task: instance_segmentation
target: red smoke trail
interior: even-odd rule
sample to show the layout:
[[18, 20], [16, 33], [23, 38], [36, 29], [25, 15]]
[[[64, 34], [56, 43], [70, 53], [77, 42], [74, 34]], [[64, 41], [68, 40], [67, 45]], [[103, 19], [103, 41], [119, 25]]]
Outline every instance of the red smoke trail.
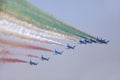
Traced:
[[4, 49], [1, 51], [0, 50], [0, 54], [2, 54], [6, 55], [11, 54], [8, 50]]
[[37, 56], [29, 54], [28, 56], [27, 54], [28, 57], [39, 58], [39, 56]]
[[[8, 50], [4, 49], [2, 51], [0, 51], [0, 54], [2, 54], [2, 55], [6, 56], [6, 55], [10, 55], [10, 54], [12, 55], [12, 53], [11, 53]], [[24, 56], [27, 56], [32, 58], [40, 58], [39, 56], [33, 55], [32, 54], [24, 55]], [[14, 54], [14, 53], [13, 54]]]
[[10, 63], [18, 63], [16, 62], [24, 63], [28, 63], [28, 62], [23, 60], [10, 58], [0, 58], [0, 62], [5, 63], [5, 62]]
[[4, 56], [11, 54], [8, 50], [4, 49], [0, 51], [0, 56], [2, 53], [2, 57], [6, 57]]
[[20, 47], [29, 49], [33, 49], [46, 51], [53, 52], [52, 50], [45, 48], [31, 45], [27, 44], [20, 43], [16, 42], [12, 42], [5, 40], [0, 39], [0, 43], [10, 45], [16, 47]]

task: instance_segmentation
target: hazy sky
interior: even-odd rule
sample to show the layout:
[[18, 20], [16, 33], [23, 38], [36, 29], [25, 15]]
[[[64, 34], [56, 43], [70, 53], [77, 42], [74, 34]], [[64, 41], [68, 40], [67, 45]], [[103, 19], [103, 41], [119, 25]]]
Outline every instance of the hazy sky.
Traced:
[[[29, 1], [35, 5], [39, 7], [44, 11], [49, 13], [60, 20], [77, 28], [94, 36], [102, 37], [103, 39], [107, 39], [111, 42], [107, 45], [91, 44], [93, 45], [77, 45], [76, 49], [74, 50], [67, 50], [63, 48], [60, 47], [60, 49], [65, 50], [64, 54], [60, 56], [56, 56], [51, 54], [45, 56], [51, 57], [50, 61], [48, 62], [44, 62], [40, 61], [38, 66], [33, 66], [22, 64], [4, 64], [0, 66], [0, 80], [120, 80], [120, 36], [119, 38], [120, 30], [120, 0], [49, 0], [27, 0]], [[51, 46], [53, 47], [53, 49], [57, 47]]]

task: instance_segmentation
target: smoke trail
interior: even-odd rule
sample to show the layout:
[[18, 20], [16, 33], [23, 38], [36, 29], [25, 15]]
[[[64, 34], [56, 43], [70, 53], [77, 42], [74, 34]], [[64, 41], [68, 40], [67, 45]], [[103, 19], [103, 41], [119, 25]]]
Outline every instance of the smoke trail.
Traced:
[[[8, 50], [4, 49], [1, 51], [0, 50], [0, 54], [5, 55], [3, 56], [10, 55], [14, 55], [12, 54], [17, 55], [19, 54], [10, 53]], [[33, 58], [40, 58], [40, 57], [35, 55], [29, 54], [28, 55], [24, 54], [20, 54], [18, 55], [27, 56]]]
[[33, 54], [29, 54], [26, 56], [34, 58], [39, 58], [39, 56], [31, 55]]
[[28, 0], [11, 0], [13, 1], [5, 0], [1, 0], [1, 4], [3, 5], [0, 5], [1, 12], [4, 12], [10, 14], [18, 19], [28, 23], [32, 23], [32, 25], [37, 26], [35, 27], [51, 31], [52, 32], [57, 32], [61, 34], [65, 34], [64, 35], [75, 37], [74, 36], [80, 39], [81, 38], [95, 38], [95, 37], [81, 31], [60, 21], [49, 15], [43, 12], [38, 8], [32, 5], [28, 2], [26, 1]]
[[29, 44], [25, 44], [16, 42], [12, 42], [5, 40], [0, 39], [0, 43], [3, 44], [11, 45], [11, 46], [24, 48], [29, 49], [41, 50], [46, 51], [52, 52], [54, 51], [46, 48], [30, 45]]
[[28, 63], [28, 61], [18, 59], [10, 58], [0, 58], [0, 63]]
[[6, 55], [11, 54], [8, 50], [4, 49], [1, 51], [0, 50], [0, 54]]
[[[3, 20], [0, 20], [0, 32], [1, 32], [8, 35], [17, 37], [22, 38], [29, 40], [42, 42], [46, 43], [59, 45], [63, 46], [64, 44], [51, 39], [48, 39], [48, 35], [47, 34], [40, 31], [38, 31], [34, 30], [33, 26], [29, 27], [29, 24], [24, 25], [26, 24], [24, 23], [25, 24], [16, 23], [18, 22], [13, 22], [8, 19], [5, 19], [5, 16], [7, 15], [2, 15], [4, 16]], [[7, 18], [9, 18], [8, 16]]]

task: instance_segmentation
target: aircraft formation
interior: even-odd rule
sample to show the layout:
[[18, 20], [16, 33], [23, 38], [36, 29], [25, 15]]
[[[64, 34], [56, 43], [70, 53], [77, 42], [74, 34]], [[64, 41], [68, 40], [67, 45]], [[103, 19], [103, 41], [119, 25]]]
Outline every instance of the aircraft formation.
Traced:
[[[83, 40], [79, 40], [79, 44], [86, 44], [84, 45], [89, 44], [94, 44], [92, 43], [98, 44], [96, 43], [101, 44], [106, 44], [106, 45], [111, 41], [103, 39], [101, 37], [101, 39], [97, 37], [96, 39], [90, 39], [92, 38], [88, 39], [90, 38], [86, 38]], [[74, 50], [76, 46], [77, 45], [73, 45], [67, 44], [66, 49], [73, 49]], [[57, 51], [55, 48], [54, 53], [54, 55], [61, 55], [65, 52], [63, 51]], [[49, 61], [50, 59], [51, 58], [47, 58], [42, 55], [41, 54], [40, 60], [45, 61]], [[39, 63], [34, 62], [33, 63], [30, 59], [30, 65], [37, 65]]]
[[[48, 58], [43, 56], [42, 54], [41, 57], [39, 59], [43, 61], [49, 61], [50, 60], [49, 56]], [[38, 62], [33, 62], [31, 59], [29, 62], [30, 65], [38, 65]], [[60, 52], [56, 50], [54, 52], [55, 55], [62, 55], [63, 51]]]
[[[44, 12], [40, 11], [42, 10], [33, 5], [27, 0], [0, 0], [0, 3], [3, 5], [0, 5], [0, 44], [7, 45], [9, 45], [16, 48], [22, 48], [31, 50], [40, 50], [54, 53], [54, 55], [61, 55], [65, 52], [63, 50], [59, 51], [58, 49], [52, 50], [47, 48], [41, 47], [37, 45], [37, 46], [30, 44], [26, 44], [19, 42], [14, 41], [14, 39], [14, 38], [16, 38], [22, 41], [26, 40], [29, 41], [41, 43], [58, 45], [59, 46], [65, 46], [65, 49], [72, 50], [74, 50], [77, 46], [76, 44], [78, 43], [82, 45], [83, 44], [104, 44], [108, 44], [109, 42], [109, 40], [107, 40], [100, 38], [97, 37], [97, 38], [80, 30], [76, 29], [76, 28], [65, 23]], [[26, 63], [26, 61], [22, 60], [14, 59], [5, 58], [7, 59], [0, 58], [0, 61], [5, 62], [12, 62], [10, 61], [22, 62]], [[38, 58], [43, 61], [49, 61], [50, 59], [50, 58], [43, 55], [39, 56], [29, 55], [29, 57], [33, 57]], [[67, 44], [60, 40], [66, 40], [64, 41], [70, 40], [68, 41], [73, 41], [77, 42], [75, 45]], [[38, 62], [34, 62], [31, 58], [28, 62], [31, 65], [38, 65]], [[6, 39], [1, 39], [4, 34], [8, 40], [8, 37], [12, 37], [13, 39], [12, 39], [13, 41], [5, 40]], [[4, 53], [5, 55], [5, 52]]]
[[84, 40], [80, 40], [79, 43], [80, 44], [90, 44], [94, 43], [103, 44], [109, 44], [107, 43], [111, 41], [107, 40], [101, 38], [101, 39], [97, 37], [96, 39], [90, 39], [92, 38], [88, 39], [90, 38], [85, 38]]

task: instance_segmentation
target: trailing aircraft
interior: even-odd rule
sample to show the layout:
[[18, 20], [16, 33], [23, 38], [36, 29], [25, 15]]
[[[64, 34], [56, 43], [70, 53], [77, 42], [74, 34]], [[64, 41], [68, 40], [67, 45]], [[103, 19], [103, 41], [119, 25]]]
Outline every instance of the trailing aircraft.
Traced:
[[42, 61], [49, 61], [50, 58], [47, 58], [42, 55], [41, 58]]
[[56, 56], [57, 54], [62, 55], [63, 51], [60, 52], [56, 50], [55, 51]]
[[67, 49], [75, 49], [76, 46], [70, 46], [68, 43], [67, 45]]
[[30, 59], [30, 65], [38, 65], [38, 63], [32, 62]]

